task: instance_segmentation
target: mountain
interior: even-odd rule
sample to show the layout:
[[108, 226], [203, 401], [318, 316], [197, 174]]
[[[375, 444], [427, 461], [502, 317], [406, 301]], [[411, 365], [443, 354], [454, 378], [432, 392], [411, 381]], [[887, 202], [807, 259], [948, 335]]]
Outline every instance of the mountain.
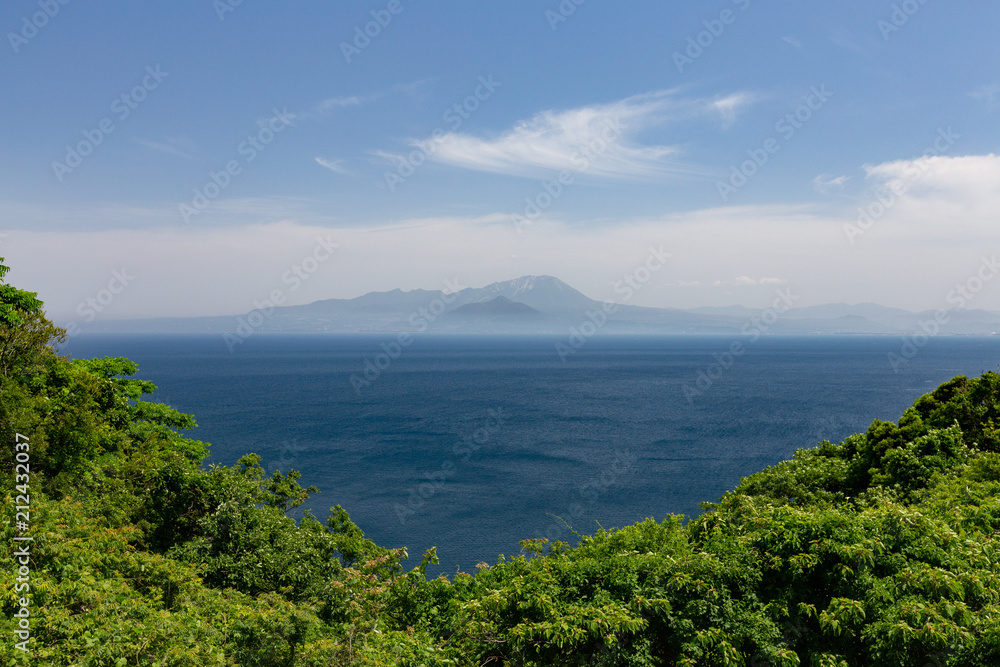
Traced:
[[[758, 327], [763, 310], [738, 306], [691, 309], [653, 308], [620, 304], [608, 315], [602, 302], [590, 298], [553, 276], [525, 276], [476, 288], [469, 287], [450, 293], [428, 290], [373, 292], [351, 299], [330, 299], [297, 306], [276, 307], [235, 316], [97, 322], [81, 326], [88, 333], [227, 333], [243, 337], [255, 332], [282, 333], [377, 333], [408, 332], [515, 333], [566, 333], [597, 321], [602, 333], [712, 334], [741, 335]], [[761, 329], [762, 333], [809, 335], [854, 334], [915, 335], [936, 318], [933, 311], [918, 313], [866, 303], [852, 305], [842, 303], [797, 308], [787, 311]], [[1000, 315], [985, 310], [949, 310], [947, 323], [941, 327], [941, 333], [987, 335], [1000, 333]]]
[[734, 306], [716, 307], [699, 307], [688, 310], [692, 313], [746, 318], [756, 315], [759, 311], [740, 305], [732, 305]]
[[562, 312], [588, 309], [600, 306], [600, 302], [591, 299], [560, 280], [551, 276], [526, 276], [512, 280], [495, 283], [479, 289], [469, 288], [458, 293], [460, 299], [463, 303], [485, 301], [500, 296], [511, 301], [525, 304], [541, 312]]
[[465, 319], [487, 317], [533, 317], [543, 315], [540, 311], [524, 303], [518, 303], [503, 296], [499, 296], [489, 301], [469, 303], [463, 305], [450, 312], [448, 316]]
[[559, 319], [543, 313], [527, 304], [513, 301], [504, 296], [498, 296], [486, 301], [476, 301], [463, 304], [445, 314], [435, 325], [435, 330], [440, 331], [471, 333], [554, 333], [559, 331]]
[[851, 305], [844, 303], [838, 303], [815, 306], [811, 306], [793, 309], [787, 314], [790, 319], [835, 319], [845, 317], [863, 317], [873, 321], [884, 321], [907, 316], [912, 317], [914, 313], [899, 309], [889, 308], [873, 303], [864, 303]]

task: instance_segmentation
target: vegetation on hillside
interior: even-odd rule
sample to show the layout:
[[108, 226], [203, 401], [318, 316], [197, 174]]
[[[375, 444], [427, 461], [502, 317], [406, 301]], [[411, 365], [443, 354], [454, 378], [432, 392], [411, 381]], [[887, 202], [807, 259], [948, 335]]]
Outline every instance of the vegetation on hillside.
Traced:
[[[232, 665], [298, 667], [336, 665], [701, 666], [1000, 665], [1000, 376], [958, 377], [918, 400], [897, 423], [874, 422], [867, 432], [795, 452], [793, 459], [750, 476], [695, 520], [672, 516], [583, 537], [577, 546], [527, 539], [521, 556], [478, 567], [477, 573], [427, 579], [425, 566], [437, 561], [432, 549], [416, 567], [406, 567], [407, 553], [377, 546], [336, 506], [326, 518], [287, 516], [316, 490], [301, 487], [295, 470], [266, 476], [254, 454], [232, 467], [202, 467], [209, 446], [181, 435], [196, 425], [192, 417], [144, 399], [155, 389], [128, 359], [69, 360], [52, 350], [64, 334], [45, 319], [36, 295], [0, 283], [0, 427], [4, 520], [0, 527], [0, 663], [91, 667]], [[17, 648], [24, 599], [29, 601], [30, 654]], [[20, 574], [15, 537], [31, 537], [29, 575]], [[29, 529], [19, 529], [17, 511], [30, 504]], [[17, 477], [25, 453], [30, 459], [30, 475]]]

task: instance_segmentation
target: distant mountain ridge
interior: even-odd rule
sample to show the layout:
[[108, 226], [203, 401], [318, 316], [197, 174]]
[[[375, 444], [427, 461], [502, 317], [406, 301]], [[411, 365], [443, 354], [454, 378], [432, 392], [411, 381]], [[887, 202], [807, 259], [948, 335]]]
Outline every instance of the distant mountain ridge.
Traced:
[[[371, 292], [352, 299], [326, 299], [304, 305], [279, 307], [235, 316], [108, 321], [86, 325], [87, 333], [226, 333], [247, 332], [288, 333], [378, 333], [433, 331], [443, 333], [566, 333], [592, 319], [590, 314], [602, 309], [603, 302], [588, 297], [556, 277], [544, 276], [525, 276], [476, 288], [465, 288], [452, 293], [429, 290]], [[934, 319], [934, 311], [918, 313], [867, 303], [852, 305], [840, 303], [794, 308], [782, 314], [761, 333], [812, 335], [851, 334], [915, 335], [921, 331], [920, 324]], [[738, 334], [763, 310], [739, 306], [684, 309], [643, 307], [619, 303], [600, 328], [603, 333]], [[1000, 333], [1000, 314], [982, 310], [952, 310], [941, 334], [991, 335]]]
[[516, 302], [502, 296], [498, 296], [488, 301], [482, 301], [467, 303], [450, 312], [449, 315], [472, 317], [487, 315], [488, 316], [526, 316], [543, 315], [540, 311], [524, 303]]

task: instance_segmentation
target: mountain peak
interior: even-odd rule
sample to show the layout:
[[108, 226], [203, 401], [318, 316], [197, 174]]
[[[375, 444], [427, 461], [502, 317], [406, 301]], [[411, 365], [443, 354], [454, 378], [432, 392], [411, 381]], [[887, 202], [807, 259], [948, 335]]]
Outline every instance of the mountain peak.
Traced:
[[557, 278], [546, 275], [539, 276], [527, 275], [511, 280], [493, 283], [482, 288], [464, 290], [462, 294], [465, 302], [479, 302], [486, 301], [502, 296], [512, 301], [525, 304], [543, 312], [554, 312], [592, 308], [596, 302]]
[[536, 276], [534, 275], [527, 275], [505, 281], [496, 282], [486, 286], [482, 289], [490, 289], [499, 286], [511, 286], [524, 291], [544, 286], [552, 285], [556, 285], [571, 289], [567, 284], [557, 278], [547, 275]]

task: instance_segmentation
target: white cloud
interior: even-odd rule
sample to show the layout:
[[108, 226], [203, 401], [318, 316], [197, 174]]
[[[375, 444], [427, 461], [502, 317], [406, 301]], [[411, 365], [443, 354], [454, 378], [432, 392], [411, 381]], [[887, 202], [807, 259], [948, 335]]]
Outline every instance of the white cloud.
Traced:
[[372, 97], [364, 97], [353, 95], [354, 96], [336, 97], [330, 98], [319, 103], [315, 108], [318, 112], [327, 112], [340, 109], [358, 106], [365, 102], [376, 98]]
[[[988, 155], [953, 157], [935, 157], [895, 161], [865, 167], [867, 177], [878, 193], [894, 188], [904, 194], [891, 205], [892, 210], [914, 221], [936, 218], [939, 227], [946, 225], [953, 232], [958, 229], [982, 228], [984, 222], [995, 235], [995, 220], [1000, 211], [1000, 155]], [[993, 222], [988, 222], [990, 215], [994, 216]]]
[[[0, 200], [0, 228], [14, 229], [61, 230], [66, 228], [67, 221], [71, 221], [73, 229], [83, 231], [114, 229], [151, 229], [168, 228], [185, 224], [176, 203], [159, 206], [140, 206], [113, 204], [89, 206], [61, 205], [30, 205], [8, 200]], [[218, 199], [192, 219], [191, 226], [203, 228], [242, 226], [282, 220], [295, 220], [301, 224], [329, 225], [338, 223], [338, 218], [332, 215], [315, 200], [301, 197], [273, 196]]]
[[791, 36], [785, 36], [781, 39], [787, 43], [797, 49], [802, 49], [803, 45], [801, 41]]
[[981, 86], [969, 94], [970, 97], [985, 101], [989, 110], [993, 111], [1000, 107], [1000, 82], [995, 82]]
[[194, 145], [190, 140], [179, 138], [165, 137], [163, 141], [155, 141], [138, 138], [134, 139], [136, 143], [152, 150], [188, 159], [192, 158], [192, 154], [196, 151]]
[[544, 111], [495, 137], [485, 138], [452, 132], [435, 141], [431, 139], [413, 141], [412, 145], [418, 147], [433, 143], [430, 159], [446, 164], [473, 170], [519, 176], [545, 176], [563, 170], [587, 173], [592, 176], [606, 178], [645, 179], [677, 174], [701, 173], [701, 170], [680, 161], [680, 149], [675, 146], [640, 144], [638, 137], [643, 131], [664, 122], [708, 113], [721, 115], [724, 122], [733, 122], [741, 109], [751, 102], [751, 95], [737, 94], [715, 100], [681, 99], [673, 91], [660, 91], [632, 97], [613, 103], [587, 106], [565, 111]]
[[[127, 267], [137, 279], [102, 317], [227, 314], [250, 311], [253, 302], [276, 289], [288, 289], [281, 276], [313, 248], [317, 237], [329, 235], [341, 245], [333, 259], [289, 297], [289, 303], [353, 297], [375, 290], [439, 288], [445, 279], [458, 279], [472, 287], [529, 274], [554, 274], [595, 299], [618, 299], [611, 284], [644, 263], [652, 244], [672, 254], [667, 266], [630, 302], [637, 305], [681, 307], [743, 305], [763, 308], [773, 300], [775, 289], [790, 289], [802, 306], [836, 302], [872, 302], [915, 310], [947, 308], [946, 294], [977, 271], [984, 257], [999, 252], [996, 220], [1000, 218], [1000, 156], [982, 155], [888, 162], [867, 168], [871, 184], [878, 186], [923, 167], [921, 174], [852, 245], [843, 231], [872, 200], [862, 196], [838, 213], [825, 206], [753, 206], [707, 209], [635, 220], [562, 222], [543, 215], [519, 235], [507, 211], [481, 216], [404, 219], [363, 227], [324, 217], [322, 204], [305, 200], [236, 200], [214, 203], [203, 215], [218, 214], [197, 225], [181, 226], [174, 206], [155, 209], [34, 210], [0, 201], [0, 229], [7, 235], [2, 244], [13, 284], [39, 292], [54, 316], [65, 317], [107, 283], [111, 271]], [[103, 231], [40, 232], [39, 218], [80, 223], [81, 230], [97, 219], [139, 219], [143, 224]], [[976, 297], [975, 308], [1000, 310], [1000, 284], [990, 284]], [[250, 219], [260, 224], [237, 224]]]
[[837, 46], [850, 51], [866, 59], [869, 59], [869, 51], [860, 45], [853, 34], [841, 27], [835, 27], [830, 32], [830, 41]]
[[320, 157], [316, 157], [315, 160], [318, 164], [336, 173], [346, 175], [352, 175], [352, 172], [343, 166], [345, 160], [339, 159], [330, 160]]
[[354, 95], [350, 96], [334, 97], [326, 99], [310, 108], [303, 111], [285, 113], [284, 115], [290, 118], [293, 122], [299, 120], [319, 120], [326, 117], [333, 111], [362, 105], [364, 103], [378, 98], [374, 96], [368, 97]]
[[[766, 277], [757, 279], [744, 275], [728, 281], [716, 280], [710, 284], [715, 287], [754, 287], [764, 285], [782, 285], [787, 283], [787, 280], [778, 278]], [[683, 285], [700, 285], [698, 281], [691, 283], [679, 283]]]
[[724, 129], [728, 129], [734, 125], [737, 119], [739, 112], [754, 101], [754, 97], [746, 93], [736, 93], [712, 102], [712, 108], [722, 116]]
[[844, 175], [835, 177], [827, 174], [821, 174], [813, 179], [813, 185], [816, 190], [822, 194], [826, 194], [833, 190], [842, 188], [851, 177]]
[[366, 105], [384, 98], [392, 94], [401, 93], [412, 95], [422, 86], [432, 79], [422, 79], [407, 83], [395, 85], [389, 89], [366, 95], [358, 95], [336, 96], [328, 98], [306, 110], [287, 114], [293, 121], [302, 119], [311, 120], [321, 120], [334, 111]]

